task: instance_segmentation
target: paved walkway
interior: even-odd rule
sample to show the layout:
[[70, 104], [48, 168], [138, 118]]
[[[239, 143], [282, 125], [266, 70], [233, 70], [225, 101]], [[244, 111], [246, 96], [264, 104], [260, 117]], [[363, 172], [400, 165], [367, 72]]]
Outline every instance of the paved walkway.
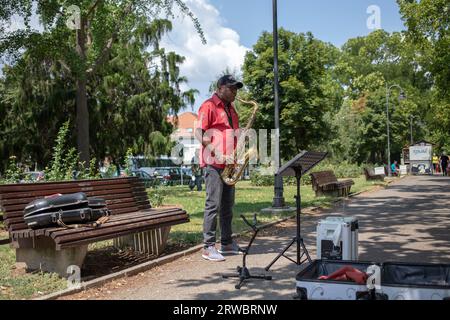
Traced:
[[[450, 178], [434, 176], [415, 176], [402, 179], [384, 189], [359, 195], [337, 205], [334, 209], [302, 215], [302, 235], [312, 258], [316, 257], [315, 246], [316, 234], [315, 230], [318, 220], [330, 215], [356, 216], [359, 220], [360, 228], [359, 246], [360, 260], [377, 261], [396, 261], [450, 263]], [[241, 265], [243, 258], [236, 256], [228, 257], [227, 261], [218, 263], [206, 261], [197, 253], [133, 277], [116, 281], [97, 289], [93, 289], [67, 298], [74, 299], [189, 299], [197, 300], [216, 299], [220, 300], [235, 299], [284, 299], [291, 300], [295, 292], [295, 276], [300, 268], [282, 256], [266, 274], [274, 276], [272, 281], [254, 280], [248, 281], [241, 290], [234, 289], [236, 279], [222, 279], [221, 273], [234, 273], [236, 266]], [[290, 221], [262, 232], [257, 238], [248, 257], [247, 264], [252, 274], [264, 273], [264, 268], [289, 241], [295, 234], [295, 221]], [[295, 246], [290, 252], [295, 256]]]

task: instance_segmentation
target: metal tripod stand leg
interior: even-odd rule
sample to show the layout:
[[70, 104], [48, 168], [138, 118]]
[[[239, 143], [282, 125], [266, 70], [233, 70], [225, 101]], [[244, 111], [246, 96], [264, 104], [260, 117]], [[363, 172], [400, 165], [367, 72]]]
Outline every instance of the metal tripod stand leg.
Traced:
[[[282, 252], [278, 254], [276, 258], [274, 258], [270, 264], [265, 268], [266, 271], [270, 271], [269, 270], [274, 263], [282, 256], [298, 265], [300, 265], [305, 262], [308, 261], [308, 262], [312, 262], [312, 261], [304, 243], [302, 238], [300, 238], [297, 242], [297, 237], [294, 237], [290, 242], [283, 250]], [[297, 250], [297, 259], [296, 261], [285, 255], [285, 253], [294, 243], [298, 243], [299, 248]], [[306, 255], [306, 259], [302, 261], [301, 258], [304, 256], [302, 255]]]
[[272, 276], [258, 275], [251, 275], [247, 267], [242, 267], [238, 266], [237, 269], [238, 274], [225, 274], [221, 276], [224, 278], [239, 278], [239, 283], [235, 285], [235, 289], [240, 289], [244, 281], [248, 279], [255, 279], [272, 280]]
[[[295, 263], [298, 265], [300, 265], [306, 261], [312, 262], [312, 261], [301, 236], [300, 220], [301, 210], [300, 182], [302, 169], [301, 166], [294, 169], [296, 173], [297, 183], [297, 195], [295, 196], [296, 200], [296, 235], [281, 252], [277, 256], [265, 269], [267, 272], [275, 262], [282, 256]], [[284, 254], [295, 242], [297, 245], [297, 260], [295, 261], [289, 257]], [[306, 260], [301, 261], [302, 256], [306, 254]]]

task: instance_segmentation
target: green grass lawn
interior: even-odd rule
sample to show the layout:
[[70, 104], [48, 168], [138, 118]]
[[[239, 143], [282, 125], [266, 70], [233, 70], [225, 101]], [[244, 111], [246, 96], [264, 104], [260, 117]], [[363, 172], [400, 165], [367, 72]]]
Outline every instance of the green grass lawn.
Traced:
[[[1, 245], [0, 250], [0, 300], [9, 299], [27, 299], [52, 292], [67, 288], [66, 280], [59, 278], [56, 274], [33, 273], [23, 273], [15, 269], [15, 251], [8, 245]], [[187, 186], [164, 187], [159, 191], [165, 196], [163, 205], [179, 205], [189, 213], [191, 222], [173, 227], [170, 234], [169, 244], [177, 244], [183, 247], [202, 243], [202, 233], [203, 211], [205, 199], [205, 192], [190, 191]], [[238, 233], [249, 229], [242, 221], [239, 215], [244, 214], [248, 219], [252, 217], [253, 213], [258, 213], [258, 221], [262, 224], [293, 215], [294, 214], [274, 215], [260, 214], [260, 210], [271, 206], [273, 195], [273, 187], [252, 187], [249, 182], [244, 181], [237, 184], [233, 224], [233, 232]], [[325, 197], [316, 198], [310, 185], [301, 186], [302, 207], [319, 206], [328, 207], [334, 199]], [[362, 175], [360, 178], [354, 179], [355, 184], [352, 188], [352, 193], [370, 189], [375, 185], [384, 185], [379, 182], [366, 182]], [[294, 195], [296, 191], [296, 186], [284, 186], [284, 196], [288, 205], [295, 206]], [[111, 245], [113, 241], [105, 241], [91, 245], [88, 250], [97, 250]], [[0, 237], [7, 238], [7, 232], [0, 232]], [[4, 226], [0, 223], [0, 228]]]

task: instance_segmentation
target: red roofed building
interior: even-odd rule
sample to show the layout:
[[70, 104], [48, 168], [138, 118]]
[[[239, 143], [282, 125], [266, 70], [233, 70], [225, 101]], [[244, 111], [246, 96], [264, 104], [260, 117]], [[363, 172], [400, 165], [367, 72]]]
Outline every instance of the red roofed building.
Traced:
[[198, 117], [196, 113], [190, 112], [186, 112], [179, 115], [176, 122], [174, 116], [169, 116], [167, 120], [175, 126], [176, 130], [172, 133], [171, 137], [173, 141], [177, 141], [184, 145], [183, 154], [183, 164], [188, 165], [192, 164], [192, 160], [196, 155], [196, 151], [198, 155], [200, 148], [200, 142], [195, 138], [194, 134], [194, 130]]

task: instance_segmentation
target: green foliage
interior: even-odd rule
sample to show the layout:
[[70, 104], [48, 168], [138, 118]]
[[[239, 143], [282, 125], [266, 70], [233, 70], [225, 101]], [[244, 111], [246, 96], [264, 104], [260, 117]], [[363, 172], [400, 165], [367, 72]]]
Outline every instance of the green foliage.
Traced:
[[100, 177], [96, 168], [96, 158], [91, 159], [89, 167], [85, 168], [84, 164], [80, 163], [78, 154], [75, 148], [71, 147], [68, 142], [68, 138], [70, 130], [70, 122], [68, 119], [61, 127], [58, 133], [53, 150], [52, 160], [50, 163], [50, 167], [45, 169], [45, 180], [50, 181], [58, 181], [78, 179], [95, 179]]
[[[281, 154], [287, 158], [296, 154], [298, 150], [314, 148], [319, 143], [325, 140], [329, 133], [330, 126], [325, 121], [324, 115], [329, 111], [337, 109], [342, 98], [342, 91], [336, 83], [332, 81], [330, 66], [334, 65], [338, 52], [335, 47], [314, 38], [312, 34], [298, 34], [281, 29], [279, 33], [280, 45], [279, 52], [280, 112], [280, 123], [282, 123], [280, 137], [280, 144]], [[248, 91], [248, 96], [259, 103], [260, 109], [254, 125], [255, 128], [274, 128], [273, 79], [273, 64], [272, 33], [264, 32], [253, 47], [253, 50], [246, 54], [243, 70], [243, 79]], [[252, 106], [242, 106], [248, 110], [243, 113], [249, 113]]]
[[[147, 150], [159, 156], [161, 150], [151, 149], [150, 133], [158, 131], [166, 138], [171, 132], [172, 126], [165, 121], [168, 113], [176, 113], [183, 107], [193, 104], [196, 90], [181, 91], [180, 86], [188, 80], [179, 74], [179, 65], [185, 61], [183, 57], [160, 48], [159, 43], [163, 35], [172, 29], [172, 23], [163, 17], [173, 18], [176, 8], [191, 19], [202, 41], [206, 42], [198, 20], [182, 0], [96, 1], [37, 1], [37, 13], [46, 31], [39, 33], [27, 28], [9, 32], [1, 26], [0, 57], [13, 66], [5, 66], [4, 79], [0, 79], [0, 127], [5, 143], [0, 142], [1, 162], [2, 170], [8, 165], [5, 161], [9, 155], [16, 154], [20, 162], [30, 157], [43, 167], [50, 161], [52, 152], [46, 146], [48, 141], [54, 140], [61, 125], [68, 118], [76, 123], [78, 142], [84, 141], [99, 159], [109, 154], [119, 163], [126, 151], [125, 146], [130, 146], [142, 153]], [[2, 3], [0, 11], [0, 25], [7, 25], [13, 19], [24, 17], [27, 25], [32, 13], [31, 1], [20, 0]], [[78, 33], [66, 27], [67, 10], [70, 5], [77, 5], [81, 10], [82, 22]], [[82, 161], [89, 161], [82, 153]], [[86, 132], [79, 128], [89, 128]]]
[[127, 151], [125, 158], [125, 161], [123, 165], [125, 172], [125, 173], [127, 176], [131, 176], [133, 168], [133, 161], [132, 163], [133, 152], [132, 148], [128, 148]]
[[72, 179], [73, 170], [77, 166], [78, 158], [76, 154], [76, 150], [73, 148], [69, 148], [67, 144], [67, 139], [69, 132], [69, 128], [70, 122], [68, 119], [61, 127], [58, 133], [53, 149], [53, 153], [52, 160], [50, 163], [50, 167], [45, 169], [45, 176], [46, 180], [51, 181], [57, 181], [68, 180]]
[[164, 200], [166, 196], [165, 194], [165, 190], [164, 190], [159, 186], [156, 185], [151, 188], [150, 187], [147, 191], [152, 208], [153, 207], [159, 207], [164, 204]]
[[[337, 178], [356, 178], [360, 177], [363, 172], [362, 166], [346, 162], [341, 162], [337, 163], [329, 160], [324, 160], [311, 170], [311, 172], [326, 171], [333, 171]], [[274, 186], [274, 175], [264, 175], [256, 171], [252, 171], [250, 175], [251, 179], [251, 186]], [[296, 177], [283, 177], [283, 185], [287, 186], [291, 186], [296, 185]], [[301, 185], [311, 185], [311, 178], [309, 173], [301, 177]]]
[[[427, 139], [428, 129], [427, 114], [430, 110], [430, 101], [432, 84], [425, 70], [421, 67], [414, 46], [407, 42], [404, 34], [396, 32], [390, 34], [383, 30], [378, 30], [365, 37], [360, 37], [348, 40], [342, 48], [342, 53], [337, 62], [333, 75], [346, 89], [344, 102], [338, 111], [327, 115], [327, 121], [331, 122], [333, 134], [330, 142], [326, 148], [332, 155], [336, 159], [360, 163], [382, 163], [387, 161], [387, 140], [386, 97], [389, 91], [389, 106], [391, 157], [400, 159], [401, 149], [410, 143], [410, 117], [414, 116], [413, 128], [414, 140]], [[400, 91], [397, 84], [403, 88], [407, 96], [407, 100], [399, 101]]]
[[[41, 167], [49, 163], [53, 154], [47, 143], [56, 139], [60, 126], [68, 119], [76, 123], [78, 80], [86, 80], [86, 94], [89, 113], [81, 119], [89, 121], [90, 149], [99, 160], [110, 154], [115, 164], [123, 163], [127, 147], [151, 157], [169, 153], [172, 146], [169, 136], [173, 129], [167, 117], [194, 103], [196, 90], [180, 91], [187, 79], [181, 76], [179, 68], [185, 58], [160, 47], [161, 37], [172, 30], [173, 8], [177, 7], [185, 15], [191, 18], [199, 33], [203, 37], [199, 23], [182, 0], [105, 1], [55, 1], [38, 1], [38, 14], [47, 30], [40, 34], [28, 28], [11, 32], [4, 32], [0, 41], [0, 54], [7, 62], [0, 83], [0, 170], [6, 170], [9, 156], [14, 155], [22, 163], [31, 158]], [[302, 150], [328, 150], [335, 161], [383, 163], [387, 157], [386, 93], [391, 85], [401, 85], [408, 99], [398, 102], [399, 90], [395, 86], [389, 92], [389, 106], [391, 158], [399, 159], [402, 148], [410, 142], [410, 116], [414, 117], [412, 122], [414, 141], [425, 139], [436, 144], [437, 151], [450, 150], [450, 104], [449, 5], [447, 0], [398, 0], [401, 15], [408, 30], [394, 33], [378, 30], [366, 36], [349, 39], [340, 49], [314, 38], [312, 34], [297, 34], [280, 28], [279, 35], [281, 157], [289, 158]], [[256, 100], [261, 105], [254, 128], [274, 129], [272, 33], [264, 32], [246, 56], [242, 72], [246, 90], [241, 93], [244, 98]], [[86, 18], [84, 55], [77, 51], [76, 33], [65, 25], [66, 16], [59, 14], [73, 4], [78, 5]], [[0, 22], [7, 22], [16, 14], [29, 21], [32, 7], [29, 0], [3, 2], [0, 11]], [[72, 151], [60, 164], [67, 169], [62, 175], [69, 178], [69, 167], [74, 168], [76, 154]], [[247, 122], [252, 106], [242, 106], [237, 103], [242, 124]], [[74, 132], [70, 132], [67, 138], [73, 145], [76, 140]], [[239, 75], [242, 70], [224, 71]]]
[[80, 172], [78, 176], [77, 175], [77, 179], [81, 180], [94, 179], [98, 179], [102, 178], [99, 171], [97, 167], [97, 161], [95, 157], [90, 159], [90, 163], [88, 168], [85, 168], [83, 164], [80, 164]]
[[17, 165], [16, 158], [15, 156], [11, 156], [8, 168], [5, 173], [4, 183], [18, 183], [23, 175], [23, 173], [19, 166]]
[[448, 50], [450, 46], [450, 3], [446, 0], [424, 0], [420, 1], [402, 0], [397, 0], [403, 20], [408, 28], [407, 35], [409, 42], [415, 45], [416, 51], [420, 53], [420, 61], [423, 66], [431, 72], [441, 97], [450, 97], [450, 51]]
[[337, 178], [358, 178], [363, 174], [363, 170], [362, 166], [347, 162], [341, 162], [337, 163], [329, 160], [325, 160], [313, 169], [312, 172], [325, 171], [329, 170], [333, 171]]
[[272, 175], [263, 175], [257, 172], [258, 171], [252, 171], [250, 175], [251, 181], [251, 185], [260, 187], [261, 186], [269, 186], [274, 185], [274, 176]]
[[428, 113], [425, 119], [429, 127], [430, 131], [429, 137], [431, 141], [435, 143], [438, 150], [450, 150], [450, 78], [450, 3], [446, 0], [424, 0], [420, 1], [402, 0], [396, 0], [400, 7], [400, 12], [405, 23], [408, 28], [406, 34], [408, 43], [414, 46], [416, 55], [423, 71], [428, 73], [429, 77], [433, 82], [432, 93], [428, 96], [429, 102]]

